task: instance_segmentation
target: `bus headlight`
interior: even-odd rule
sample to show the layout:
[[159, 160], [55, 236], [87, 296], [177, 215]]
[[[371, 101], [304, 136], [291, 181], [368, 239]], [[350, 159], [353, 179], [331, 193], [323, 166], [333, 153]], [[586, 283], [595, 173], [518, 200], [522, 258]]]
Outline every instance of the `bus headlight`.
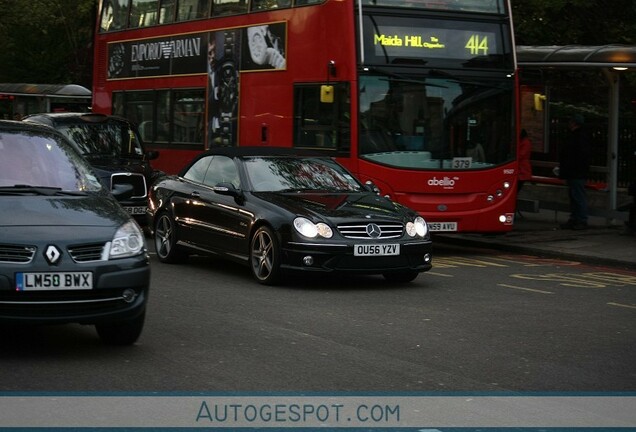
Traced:
[[314, 238], [320, 236], [326, 238], [331, 238], [333, 235], [333, 231], [328, 225], [321, 222], [315, 224], [311, 221], [303, 217], [298, 217], [294, 219], [293, 224], [298, 233], [306, 237], [310, 238]]

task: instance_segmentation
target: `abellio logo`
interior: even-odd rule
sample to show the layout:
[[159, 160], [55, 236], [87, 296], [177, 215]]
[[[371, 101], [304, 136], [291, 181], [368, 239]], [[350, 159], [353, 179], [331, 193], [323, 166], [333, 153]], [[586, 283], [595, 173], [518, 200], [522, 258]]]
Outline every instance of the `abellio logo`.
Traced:
[[446, 176], [445, 177], [441, 179], [437, 179], [436, 177], [432, 177], [434, 178], [428, 180], [427, 184], [430, 186], [440, 186], [444, 188], [451, 188], [455, 186], [455, 182], [456, 178], [450, 178]]

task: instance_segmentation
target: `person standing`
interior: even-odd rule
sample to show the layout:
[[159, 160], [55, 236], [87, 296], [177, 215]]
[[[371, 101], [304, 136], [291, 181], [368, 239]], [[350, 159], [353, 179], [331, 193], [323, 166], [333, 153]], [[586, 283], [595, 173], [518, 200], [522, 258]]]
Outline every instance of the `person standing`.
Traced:
[[591, 143], [590, 138], [584, 126], [584, 118], [581, 114], [576, 114], [569, 119], [568, 126], [570, 133], [560, 153], [559, 164], [559, 177], [565, 181], [568, 189], [569, 202], [570, 206], [570, 216], [568, 221], [560, 226], [561, 228], [579, 230], [587, 228], [588, 216], [588, 206], [585, 186], [589, 173], [591, 157]]

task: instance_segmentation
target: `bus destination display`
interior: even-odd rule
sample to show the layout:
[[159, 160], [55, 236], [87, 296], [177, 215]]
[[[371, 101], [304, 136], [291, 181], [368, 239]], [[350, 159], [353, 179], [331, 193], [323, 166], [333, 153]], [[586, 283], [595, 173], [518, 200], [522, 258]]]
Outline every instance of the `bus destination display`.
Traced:
[[468, 30], [432, 29], [414, 29], [410, 27], [387, 26], [376, 28], [380, 31], [375, 31], [373, 37], [374, 55], [379, 56], [387, 55], [392, 58], [434, 57], [439, 58], [466, 60], [481, 56], [486, 56], [498, 53], [497, 41], [494, 33]]

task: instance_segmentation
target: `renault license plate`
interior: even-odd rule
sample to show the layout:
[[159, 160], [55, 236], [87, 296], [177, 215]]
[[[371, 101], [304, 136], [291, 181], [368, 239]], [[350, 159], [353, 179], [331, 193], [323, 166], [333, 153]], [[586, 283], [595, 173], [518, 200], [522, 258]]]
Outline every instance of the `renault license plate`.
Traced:
[[358, 244], [354, 246], [354, 256], [394, 256], [400, 254], [400, 244]]
[[22, 273], [16, 273], [16, 291], [36, 291], [59, 290], [80, 290], [93, 288], [93, 276], [91, 272], [26, 272]]

